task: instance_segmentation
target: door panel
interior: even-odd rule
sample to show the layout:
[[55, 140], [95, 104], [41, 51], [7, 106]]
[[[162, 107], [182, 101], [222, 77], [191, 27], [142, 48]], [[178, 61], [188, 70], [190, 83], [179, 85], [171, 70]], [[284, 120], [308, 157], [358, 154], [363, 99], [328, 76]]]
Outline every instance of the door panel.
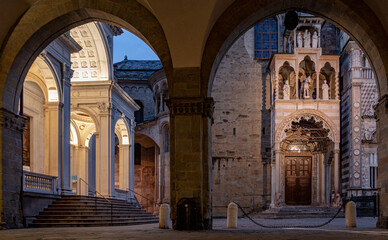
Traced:
[[285, 198], [286, 204], [291, 205], [307, 205], [311, 204], [311, 157], [286, 157], [286, 177], [285, 181], [286, 185], [286, 191]]

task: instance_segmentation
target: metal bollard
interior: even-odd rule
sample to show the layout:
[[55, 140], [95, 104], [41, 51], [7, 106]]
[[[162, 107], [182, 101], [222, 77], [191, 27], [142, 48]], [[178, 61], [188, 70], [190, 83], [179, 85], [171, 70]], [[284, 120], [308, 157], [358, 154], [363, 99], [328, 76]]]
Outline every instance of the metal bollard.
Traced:
[[232, 202], [228, 205], [227, 214], [227, 228], [237, 228], [238, 210], [238, 208], [236, 204]]
[[170, 216], [170, 208], [168, 204], [161, 204], [159, 210], [159, 228], [162, 229], [167, 229], [169, 228]]
[[350, 201], [346, 204], [345, 209], [345, 215], [346, 227], [356, 227], [356, 219], [357, 215], [356, 208], [356, 204], [352, 201]]

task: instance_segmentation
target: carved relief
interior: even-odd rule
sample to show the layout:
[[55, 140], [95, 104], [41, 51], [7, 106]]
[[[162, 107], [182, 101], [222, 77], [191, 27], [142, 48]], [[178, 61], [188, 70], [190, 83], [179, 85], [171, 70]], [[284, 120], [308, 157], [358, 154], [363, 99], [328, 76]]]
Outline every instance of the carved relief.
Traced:
[[98, 108], [101, 114], [102, 113], [108, 113], [111, 108], [112, 108], [111, 103], [100, 102], [98, 103], [97, 104]]
[[320, 112], [315, 110], [302, 110], [284, 119], [280, 124], [275, 135], [275, 141], [279, 142], [283, 141], [286, 137], [286, 133], [285, 130], [291, 128], [292, 122], [298, 122], [303, 118], [309, 121], [312, 117], [313, 118], [318, 122], [322, 122], [323, 128], [331, 131], [328, 132], [328, 136], [334, 143], [339, 137], [335, 127], [334, 123]]

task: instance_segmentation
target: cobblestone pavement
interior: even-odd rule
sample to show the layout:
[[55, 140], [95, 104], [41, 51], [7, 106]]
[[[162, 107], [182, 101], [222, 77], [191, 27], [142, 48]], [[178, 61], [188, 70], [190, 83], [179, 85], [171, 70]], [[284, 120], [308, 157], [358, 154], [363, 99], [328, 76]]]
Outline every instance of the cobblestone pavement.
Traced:
[[[161, 240], [166, 239], [170, 240], [177, 239], [188, 239], [192, 240], [197, 239], [205, 240], [210, 239], [232, 239], [241, 240], [245, 239], [266, 240], [273, 240], [277, 239], [284, 240], [310, 240], [333, 239], [337, 240], [348, 239], [356, 240], [361, 239], [377, 240], [382, 239], [388, 239], [388, 230], [374, 228], [377, 219], [371, 218], [357, 218], [358, 227], [350, 229], [345, 227], [345, 218], [339, 218], [323, 228], [313, 229], [300, 228], [298, 229], [272, 229], [262, 228], [252, 224], [248, 219], [239, 219], [238, 228], [231, 230], [226, 228], [226, 219], [214, 219], [214, 230], [210, 231], [174, 231], [169, 229], [165, 230], [159, 229], [157, 224], [140, 225], [136, 226], [104, 227], [78, 228], [56, 228], [26, 229], [6, 230], [0, 231], [0, 239], [15, 240], [25, 239], [40, 240], [54, 240], [62, 239], [66, 240], [113, 239], [117, 240], [132, 239], [148, 239]], [[298, 219], [276, 220], [269, 220], [259, 219], [258, 221], [268, 224], [295, 224], [293, 225], [317, 224], [325, 221], [328, 219]]]

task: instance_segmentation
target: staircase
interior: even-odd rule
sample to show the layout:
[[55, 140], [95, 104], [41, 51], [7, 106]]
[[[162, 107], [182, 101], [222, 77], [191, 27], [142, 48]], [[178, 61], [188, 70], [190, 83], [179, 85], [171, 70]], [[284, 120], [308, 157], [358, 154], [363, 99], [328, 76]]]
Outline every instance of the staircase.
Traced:
[[109, 199], [109, 202], [103, 198], [82, 196], [63, 196], [62, 198], [56, 201], [41, 212], [29, 227], [81, 227], [104, 226], [110, 226], [133, 225], [142, 224], [157, 223], [159, 218], [143, 210], [136, 203], [127, 203], [125, 200]]
[[[253, 217], [269, 219], [289, 219], [310, 218], [330, 218], [334, 216], [337, 212], [338, 208], [325, 207], [313, 206], [284, 206], [282, 207], [272, 208], [259, 213]], [[336, 217], [344, 217], [344, 213], [342, 209], [341, 212]]]

